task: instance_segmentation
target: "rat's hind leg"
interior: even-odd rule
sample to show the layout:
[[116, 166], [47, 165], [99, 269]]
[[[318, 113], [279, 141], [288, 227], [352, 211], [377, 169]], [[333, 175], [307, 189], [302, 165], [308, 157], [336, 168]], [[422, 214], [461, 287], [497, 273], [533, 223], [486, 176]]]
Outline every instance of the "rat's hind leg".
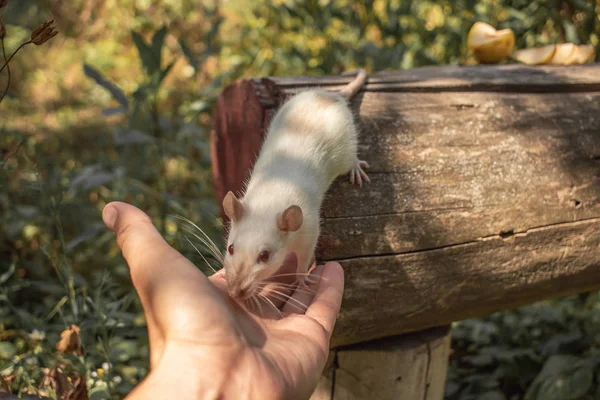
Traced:
[[368, 168], [369, 166], [367, 162], [359, 159], [356, 157], [352, 168], [350, 172], [350, 181], [352, 184], [356, 183], [361, 187], [363, 180], [370, 183], [370, 179], [366, 173], [362, 168]]

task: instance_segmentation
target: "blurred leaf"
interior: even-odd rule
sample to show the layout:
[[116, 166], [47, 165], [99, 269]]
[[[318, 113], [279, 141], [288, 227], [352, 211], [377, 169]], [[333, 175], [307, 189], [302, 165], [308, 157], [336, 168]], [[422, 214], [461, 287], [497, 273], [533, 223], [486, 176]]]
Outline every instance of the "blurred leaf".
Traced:
[[111, 116], [120, 114], [125, 113], [127, 112], [127, 108], [123, 107], [116, 107], [114, 108], [108, 108], [103, 110], [103, 115], [109, 117]]
[[186, 58], [189, 64], [193, 67], [195, 71], [199, 71], [199, 65], [198, 60], [186, 43], [184, 39], [179, 39], [179, 43]]
[[162, 57], [162, 50], [164, 42], [165, 37], [167, 33], [167, 28], [168, 27], [164, 26], [155, 33], [152, 39], [151, 49], [154, 54], [154, 56], [159, 68], [161, 63]]
[[103, 87], [110, 92], [114, 99], [117, 100], [126, 110], [128, 107], [128, 101], [123, 91], [114, 84], [105, 79], [101, 73], [97, 70], [85, 63], [83, 67], [86, 75], [96, 81], [96, 83]]
[[137, 341], [131, 340], [121, 340], [111, 346], [110, 350], [109, 357], [112, 360], [123, 362], [127, 361], [137, 355], [139, 351], [139, 346]]
[[546, 362], [541, 371], [527, 391], [525, 398], [527, 400], [575, 400], [582, 396], [590, 389], [593, 379], [593, 373], [589, 366], [582, 363], [580, 358], [572, 355], [563, 354], [551, 356]]
[[28, 220], [32, 219], [40, 213], [40, 209], [38, 207], [26, 205], [17, 205], [15, 208], [16, 212], [22, 217]]
[[545, 356], [549, 356], [555, 354], [560, 351], [563, 346], [579, 342], [582, 338], [581, 332], [571, 332], [564, 334], [558, 334], [554, 335], [547, 340], [543, 345], [541, 349], [541, 353]]
[[461, 386], [460, 384], [454, 381], [450, 380], [446, 381], [444, 396], [446, 398], [454, 396], [454, 395], [460, 390]]
[[91, 389], [90, 390], [88, 394], [89, 396], [89, 400], [107, 400], [111, 399], [111, 396], [106, 387], [95, 387]]
[[505, 396], [502, 392], [498, 391], [490, 391], [482, 394], [478, 396], [478, 400], [506, 400]]
[[71, 250], [80, 244], [88, 240], [93, 238], [100, 232], [106, 228], [104, 224], [100, 222], [92, 223], [90, 227], [70, 241], [66, 245], [67, 250]]
[[499, 383], [495, 378], [489, 375], [481, 374], [472, 374], [464, 379], [465, 382], [476, 386], [481, 388], [488, 389], [493, 389], [497, 387]]
[[537, 400], [575, 400], [586, 394], [592, 385], [593, 375], [592, 371], [588, 369], [578, 369], [569, 375], [558, 377], [555, 379], [544, 380], [541, 384], [536, 397]]
[[0, 358], [5, 360], [11, 358], [17, 354], [17, 349], [13, 343], [12, 343], [4, 341], [0, 342]]
[[160, 68], [160, 59], [158, 63], [156, 57], [156, 56], [152, 49], [148, 46], [140, 35], [136, 31], [131, 31], [131, 34], [139, 55], [142, 61], [142, 64], [146, 71], [149, 76], [153, 76]]
[[161, 73], [159, 77], [158, 84], [162, 83], [162, 82], [171, 70], [174, 65], [175, 65], [176, 61], [174, 61], [168, 65], [165, 69], [161, 71]]
[[571, 43], [578, 44], [580, 43], [576, 28], [572, 22], [568, 20], [563, 20], [562, 24], [565, 33], [565, 37], [566, 41]]
[[86, 191], [98, 186], [104, 185], [111, 182], [115, 179], [115, 174], [110, 172], [104, 171], [101, 166], [98, 165], [86, 166], [71, 182], [69, 188], [72, 189], [80, 189]]
[[494, 363], [494, 359], [491, 354], [487, 353], [482, 353], [472, 356], [467, 356], [463, 357], [464, 361], [465, 361], [475, 366], [479, 367], [486, 366], [490, 365]]
[[199, 100], [190, 104], [190, 110], [200, 113], [206, 111], [210, 110], [211, 106], [210, 104], [205, 101]]
[[6, 283], [4, 282], [8, 281], [15, 271], [16, 267], [15, 262], [11, 263], [8, 270], [2, 274], [0, 276], [0, 285]]
[[128, 130], [120, 130], [115, 133], [115, 143], [117, 146], [133, 144], [144, 144], [151, 143], [155, 140], [153, 137], [139, 130], [135, 129]]

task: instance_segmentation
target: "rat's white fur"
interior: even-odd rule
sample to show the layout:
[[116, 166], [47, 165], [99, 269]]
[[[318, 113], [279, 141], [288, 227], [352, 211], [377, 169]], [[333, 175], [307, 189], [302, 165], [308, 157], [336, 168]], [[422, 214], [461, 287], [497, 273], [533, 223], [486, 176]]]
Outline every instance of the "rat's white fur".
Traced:
[[[319, 221], [320, 208], [325, 194], [333, 180], [340, 175], [349, 173], [358, 160], [357, 153], [357, 132], [352, 113], [345, 98], [337, 94], [320, 90], [309, 90], [295, 95], [278, 111], [271, 124], [247, 185], [244, 197], [240, 200], [243, 206], [243, 217], [232, 222], [227, 245], [234, 244], [234, 256], [226, 252], [225, 269], [229, 285], [254, 291], [258, 283], [271, 275], [281, 266], [286, 255], [295, 252], [298, 258], [298, 274], [306, 273], [314, 253], [320, 230]], [[278, 215], [292, 205], [297, 205], [302, 209], [303, 223], [296, 232], [283, 232], [278, 230], [276, 220]], [[265, 264], [257, 263], [258, 254], [264, 250], [270, 251], [271, 259]]]

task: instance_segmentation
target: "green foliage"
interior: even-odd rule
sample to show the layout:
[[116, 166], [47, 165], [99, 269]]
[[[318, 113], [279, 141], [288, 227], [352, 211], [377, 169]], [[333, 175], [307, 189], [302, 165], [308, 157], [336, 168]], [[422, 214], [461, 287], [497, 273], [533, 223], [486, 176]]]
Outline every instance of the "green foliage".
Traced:
[[[86, 376], [92, 398], [121, 398], [148, 372], [148, 345], [142, 310], [131, 284], [128, 269], [100, 216], [103, 205], [112, 200], [128, 201], [147, 212], [170, 244], [179, 249], [207, 273], [214, 260], [198, 239], [199, 231], [171, 215], [183, 216], [202, 228], [220, 247], [223, 231], [219, 224], [210, 173], [209, 118], [216, 97], [225, 84], [242, 76], [336, 74], [362, 67], [372, 70], [408, 68], [427, 65], [470, 63], [464, 39], [476, 20], [515, 30], [518, 48], [567, 41], [599, 45], [600, 3], [583, 0], [448, 0], [432, 1], [386, 0], [328, 0], [228, 1], [221, 6], [198, 0], [123, 0], [118, 5], [101, 0], [75, 0], [68, 2], [22, 0], [11, 2], [3, 18], [8, 26], [7, 48], [11, 52], [48, 11], [52, 12], [65, 39], [51, 45], [50, 50], [15, 58], [10, 93], [2, 103], [0, 149], [4, 150], [0, 167], [0, 371], [16, 393], [35, 393], [48, 369], [59, 363]], [[453, 354], [446, 399], [576, 399], [599, 398], [598, 351], [600, 328], [598, 295], [594, 293], [457, 323], [453, 332]], [[61, 332], [72, 323], [81, 327], [84, 356], [57, 355], [55, 347]]]
[[482, 399], [573, 400], [596, 399], [600, 389], [600, 320], [596, 312], [600, 306], [600, 294], [592, 293], [567, 298], [560, 301], [545, 302], [502, 313], [497, 313], [485, 318], [457, 322], [453, 328], [453, 353], [446, 391], [446, 400]]
[[373, 71], [408, 68], [437, 64], [462, 64], [468, 61], [466, 35], [475, 21], [487, 22], [501, 29], [509, 27], [514, 30], [517, 40], [517, 48], [568, 41], [579, 43], [591, 43], [598, 47], [600, 34], [598, 20], [599, 6], [588, 1], [518, 0], [443, 0], [427, 1], [391, 0], [381, 1], [327, 0], [283, 0], [275, 2], [253, 1], [243, 14], [245, 23], [225, 46], [226, 54], [242, 58], [251, 66], [251, 73], [269, 75], [313, 75], [342, 73], [360, 66]]
[[[0, 273], [0, 336], [0, 370], [10, 381], [15, 393], [46, 393], [38, 389], [49, 369], [62, 364], [65, 371], [83, 374], [94, 398], [123, 398], [148, 372], [148, 345], [142, 308], [130, 282], [128, 270], [114, 243], [114, 235], [105, 228], [101, 220], [101, 210], [108, 201], [119, 200], [130, 202], [150, 214], [168, 242], [179, 249], [208, 273], [214, 260], [201, 244], [189, 245], [187, 237], [194, 239], [198, 232], [170, 215], [185, 217], [199, 225], [218, 243], [222, 233], [212, 189], [207, 126], [200, 121], [209, 109], [189, 111], [192, 107], [176, 104], [171, 112], [167, 112], [163, 85], [176, 60], [163, 66], [164, 48], [167, 30], [160, 27], [147, 44], [142, 33], [131, 33], [145, 72], [131, 91], [122, 89], [91, 64], [79, 66], [90, 79], [109, 94], [116, 105], [104, 108], [102, 117], [94, 120], [92, 125], [68, 126], [48, 136], [28, 135], [12, 130], [0, 138], [0, 146], [10, 151], [3, 161], [0, 184]], [[85, 354], [79, 357], [58, 354], [54, 349], [62, 330], [73, 324], [80, 326]], [[214, 99], [206, 95], [201, 101], [209, 105]], [[197, 254], [197, 249], [208, 254]]]

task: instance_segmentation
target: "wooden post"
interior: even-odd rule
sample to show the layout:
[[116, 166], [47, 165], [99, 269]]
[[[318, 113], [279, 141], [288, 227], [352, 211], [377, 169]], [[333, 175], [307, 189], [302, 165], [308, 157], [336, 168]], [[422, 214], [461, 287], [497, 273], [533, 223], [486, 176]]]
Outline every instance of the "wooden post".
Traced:
[[367, 400], [371, 399], [386, 400], [443, 400], [451, 339], [451, 328], [447, 326], [409, 334], [377, 340], [341, 348], [332, 353], [324, 374], [311, 400]]

